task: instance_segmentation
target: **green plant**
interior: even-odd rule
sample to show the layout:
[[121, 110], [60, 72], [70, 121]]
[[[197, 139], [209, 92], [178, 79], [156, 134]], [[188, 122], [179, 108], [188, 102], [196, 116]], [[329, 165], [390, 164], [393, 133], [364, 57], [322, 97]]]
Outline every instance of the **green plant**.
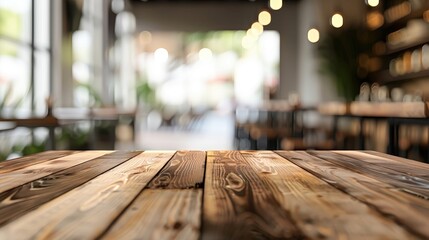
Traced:
[[147, 81], [140, 81], [137, 86], [136, 92], [137, 94], [137, 98], [142, 101], [146, 104], [153, 107], [156, 103], [156, 100], [155, 89], [154, 89], [149, 85]]
[[339, 95], [347, 101], [352, 101], [358, 94], [361, 83], [366, 80], [358, 75], [358, 58], [360, 53], [367, 52], [370, 47], [370, 43], [372, 38], [371, 33], [364, 29], [356, 27], [327, 32], [318, 45], [318, 55], [320, 59], [320, 65], [319, 72], [326, 75], [332, 79]]
[[61, 135], [58, 136], [57, 140], [67, 149], [78, 150], [82, 150], [89, 149], [89, 131], [86, 131], [80, 128], [75, 126], [70, 126], [72, 127], [66, 127], [62, 128]]
[[93, 86], [88, 83], [82, 83], [76, 80], [78, 87], [81, 87], [88, 91], [89, 96], [92, 98], [93, 102], [91, 107], [100, 107], [104, 105], [101, 97], [99, 93], [95, 90]]

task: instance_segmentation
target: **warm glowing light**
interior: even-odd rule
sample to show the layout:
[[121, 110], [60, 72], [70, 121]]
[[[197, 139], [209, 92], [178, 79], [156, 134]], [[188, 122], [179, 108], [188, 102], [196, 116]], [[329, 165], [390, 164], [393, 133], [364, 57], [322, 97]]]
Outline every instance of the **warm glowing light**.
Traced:
[[274, 10], [279, 10], [282, 6], [282, 0], [270, 0], [270, 4], [269, 2], [270, 8], [272, 8]]
[[337, 13], [333, 15], [331, 19], [331, 23], [333, 27], [338, 28], [339, 28], [343, 26], [343, 16], [341, 14]]
[[248, 49], [252, 47], [257, 40], [257, 37], [252, 35], [247, 35], [243, 37], [242, 42], [242, 47], [246, 49]]
[[313, 28], [309, 30], [307, 35], [308, 39], [311, 43], [315, 43], [318, 42], [320, 38], [320, 34], [318, 30], [314, 28]]
[[204, 48], [199, 51], [199, 59], [205, 61], [203, 60], [208, 60], [212, 59], [212, 57], [213, 55], [211, 50], [207, 48]]
[[167, 62], [169, 57], [169, 54], [167, 50], [163, 48], [158, 48], [154, 53], [155, 60], [161, 62]]
[[379, 4], [379, 0], [368, 0], [366, 1], [369, 6], [374, 7], [378, 6]]
[[264, 29], [262, 24], [258, 22], [256, 22], [252, 24], [251, 28], [255, 34], [255, 35], [259, 35], [262, 34], [263, 30]]
[[247, 36], [253, 36], [257, 35], [254, 31], [253, 29], [248, 29], [246, 33]]
[[382, 26], [384, 23], [384, 16], [379, 12], [371, 12], [367, 14], [367, 24], [369, 28], [373, 30], [378, 28]]
[[423, 14], [423, 19], [427, 22], [429, 22], [429, 10], [426, 10]]
[[270, 13], [266, 11], [263, 11], [259, 13], [258, 18], [258, 22], [263, 25], [267, 25], [270, 24], [271, 20], [271, 15]]

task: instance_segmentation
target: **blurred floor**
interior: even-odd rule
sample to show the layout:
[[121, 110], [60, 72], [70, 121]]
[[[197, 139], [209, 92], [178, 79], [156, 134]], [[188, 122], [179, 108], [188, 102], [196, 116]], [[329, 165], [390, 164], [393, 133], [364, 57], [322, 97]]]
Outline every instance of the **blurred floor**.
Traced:
[[117, 142], [115, 148], [121, 150], [130, 150], [134, 149], [139, 150], [143, 149], [146, 150], [209, 150], [232, 150], [233, 148], [234, 119], [233, 115], [215, 112], [208, 112], [199, 119], [197, 124], [193, 124], [193, 128], [179, 129], [171, 127], [162, 127], [157, 130], [148, 130], [143, 127], [137, 127], [135, 143], [129, 142]]

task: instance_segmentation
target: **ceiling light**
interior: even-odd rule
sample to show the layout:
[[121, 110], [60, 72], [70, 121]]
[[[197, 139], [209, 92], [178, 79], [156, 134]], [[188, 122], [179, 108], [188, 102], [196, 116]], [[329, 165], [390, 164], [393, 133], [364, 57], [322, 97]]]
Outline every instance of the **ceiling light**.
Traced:
[[203, 61], [209, 60], [213, 58], [212, 57], [213, 55], [211, 50], [207, 48], [204, 48], [199, 51], [199, 59]]
[[315, 43], [318, 42], [320, 38], [320, 34], [318, 30], [314, 28], [313, 28], [309, 30], [307, 35], [308, 39], [311, 43]]
[[333, 27], [337, 28], [341, 28], [343, 25], [343, 16], [341, 14], [337, 13], [333, 15], [331, 19], [331, 23]]
[[258, 22], [263, 25], [267, 25], [270, 24], [271, 20], [271, 14], [267, 11], [263, 11], [259, 13], [258, 18]]
[[167, 62], [169, 57], [169, 54], [167, 50], [163, 48], [158, 48], [154, 53], [155, 60], [159, 62]]
[[263, 26], [262, 24], [258, 22], [254, 22], [251, 27], [251, 28], [255, 34], [255, 35], [259, 35], [262, 34], [263, 30]]
[[282, 0], [270, 0], [269, 4], [272, 9], [275, 10], [279, 10], [282, 6]]
[[379, 5], [379, 0], [366, 0], [367, 5], [372, 6], [370, 7], [375, 7]]

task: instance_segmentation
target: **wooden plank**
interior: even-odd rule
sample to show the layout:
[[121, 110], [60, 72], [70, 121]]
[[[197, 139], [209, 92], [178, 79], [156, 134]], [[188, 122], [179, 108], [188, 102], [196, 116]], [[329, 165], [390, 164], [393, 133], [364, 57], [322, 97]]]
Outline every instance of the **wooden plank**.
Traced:
[[0, 194], [0, 225], [2, 225], [9, 221], [26, 213], [32, 209], [41, 205], [80, 185], [110, 169], [124, 162], [140, 153], [141, 152], [113, 152], [72, 167], [52, 174], [1, 193]]
[[360, 153], [365, 154], [367, 154], [381, 158], [388, 161], [395, 161], [401, 163], [402, 168], [403, 167], [407, 166], [410, 168], [415, 169], [411, 171], [414, 173], [419, 172], [420, 172], [424, 175], [429, 172], [429, 164], [420, 162], [413, 160], [400, 157], [379, 152], [373, 151], [360, 151]]
[[278, 151], [277, 153], [326, 182], [372, 207], [384, 215], [399, 223], [408, 230], [413, 233], [417, 234], [423, 238], [429, 238], [429, 228], [426, 226], [429, 221], [429, 201], [425, 200], [403, 192], [395, 188], [390, 185], [364, 175], [343, 168], [301, 151], [292, 152], [290, 151]]
[[[144, 152], [86, 183], [56, 198], [36, 209], [8, 224], [0, 228], [0, 239], [94, 239], [101, 235], [119, 215], [125, 209], [172, 156], [175, 152]], [[59, 186], [66, 184], [62, 183]]]
[[299, 239], [304, 238], [302, 234], [294, 224], [290, 217], [288, 212], [284, 211], [281, 205], [272, 194], [267, 186], [247, 163], [238, 151], [210, 151], [207, 156], [205, 185], [204, 189], [203, 210], [203, 228], [202, 239], [246, 239], [265, 238], [270, 239], [274, 238], [279, 239]]
[[270, 190], [282, 205], [290, 214], [298, 227], [303, 231], [305, 235], [311, 239], [365, 239], [369, 236], [375, 239], [407, 239], [415, 237], [399, 226], [394, 222], [386, 218], [371, 208], [348, 195], [340, 191], [318, 178], [278, 155], [270, 151], [242, 151], [243, 155], [250, 165], [269, 186]]
[[[332, 151], [337, 153], [358, 159], [369, 163], [376, 164], [382, 167], [398, 171], [402, 173], [407, 174], [412, 176], [421, 177], [429, 180], [429, 164], [427, 164], [408, 159], [404, 159], [394, 156], [386, 154], [378, 156], [369, 152], [355, 151]], [[399, 160], [394, 159], [398, 158]]]
[[76, 151], [45, 151], [47, 152], [43, 152], [23, 157], [5, 161], [1, 162], [0, 163], [0, 174], [15, 171], [18, 169], [26, 167], [51, 160], [55, 159], [76, 153], [78, 152]]
[[112, 227], [102, 239], [169, 239], [198, 240], [200, 235], [201, 217], [202, 189], [147, 189], [140, 195]]
[[0, 174], [0, 193], [11, 189], [40, 178], [45, 177], [51, 174], [62, 170], [85, 162], [101, 156], [113, 152], [111, 151], [87, 151], [62, 157], [54, 160], [27, 166], [12, 172]]
[[205, 162], [205, 152], [201, 151], [178, 151], [172, 159], [168, 163], [164, 169], [149, 183], [148, 188], [180, 189], [202, 188], [204, 174]]
[[[333, 152], [323, 151], [310, 151], [309, 153], [339, 166], [365, 175], [376, 179], [382, 182], [390, 184], [402, 191], [427, 199], [429, 199], [429, 176], [420, 176], [422, 177], [411, 176], [405, 173], [401, 172], [400, 168], [396, 168], [399, 170], [385, 167], [390, 163], [388, 161], [380, 162], [380, 164], [375, 164], [365, 160], [368, 158], [362, 157], [355, 158], [352, 156], [347, 156], [347, 154], [341, 154]], [[429, 172], [425, 174], [429, 174]]]

